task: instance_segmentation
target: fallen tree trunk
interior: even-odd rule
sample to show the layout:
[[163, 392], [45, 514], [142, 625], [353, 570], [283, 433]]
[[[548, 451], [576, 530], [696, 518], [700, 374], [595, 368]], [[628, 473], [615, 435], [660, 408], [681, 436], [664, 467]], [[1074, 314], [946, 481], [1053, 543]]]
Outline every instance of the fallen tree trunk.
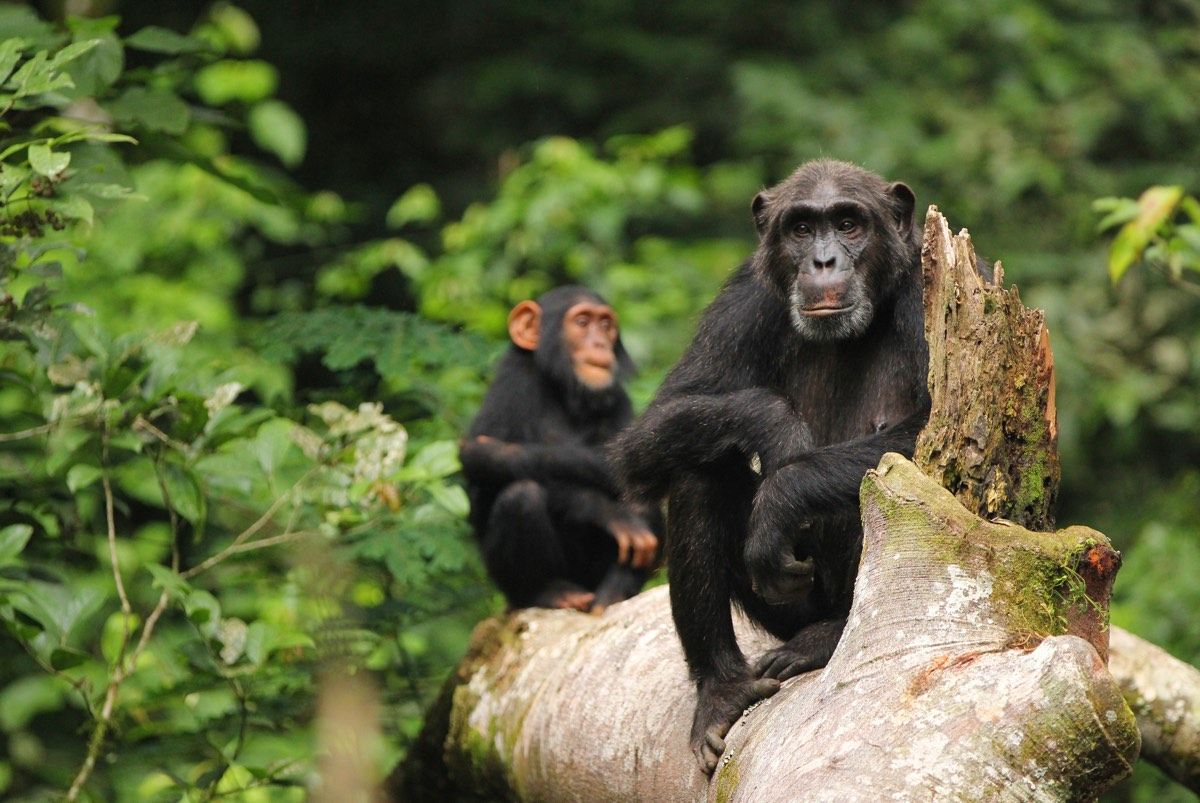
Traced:
[[1191, 791], [1200, 793], [1200, 670], [1171, 656], [1160, 648], [1115, 626], [1111, 633], [1109, 669], [1118, 682], [1126, 700], [1134, 712], [1143, 740], [1142, 755]]
[[[434, 800], [474, 794], [483, 799], [611, 801], [660, 800], [754, 801], [919, 799], [919, 795], [979, 800], [1073, 800], [1091, 797], [1127, 775], [1140, 743], [1132, 714], [1099, 655], [1106, 641], [1064, 634], [1068, 622], [1102, 616], [1115, 564], [1103, 535], [1079, 526], [1048, 535], [981, 521], [903, 458], [891, 454], [863, 483], [864, 553], [848, 627], [828, 668], [788, 682], [780, 692], [748, 712], [728, 736], [726, 753], [710, 784], [686, 746], [695, 697], [673, 627], [665, 588], [654, 589], [597, 617], [559, 611], [525, 611], [480, 625], [470, 654], [446, 688], [438, 713], [406, 770], [402, 800]], [[738, 638], [752, 656], [773, 645], [742, 623]]]
[[[891, 454], [863, 482], [864, 549], [849, 624], [827, 669], [790, 680], [778, 694], [750, 710], [728, 735], [726, 753], [711, 781], [698, 770], [686, 744], [695, 698], [670, 616], [665, 589], [654, 589], [597, 617], [558, 611], [524, 611], [477, 627], [470, 652], [447, 685], [394, 784], [400, 799], [639, 800], [763, 801], [884, 799], [1089, 800], [1127, 775], [1139, 752], [1139, 724], [1147, 733], [1146, 743], [1179, 778], [1196, 777], [1197, 697], [1196, 670], [1147, 657], [1150, 645], [1117, 635], [1113, 668], [1126, 673], [1120, 686], [1108, 670], [1107, 604], [1119, 559], [1102, 534], [1079, 526], [1045, 534], [1058, 478], [1052, 359], [1041, 313], [1024, 309], [1016, 294], [978, 280], [969, 237], [952, 237], [941, 215], [930, 209], [923, 252], [933, 411], [912, 463]], [[739, 642], [751, 657], [773, 645], [768, 638], [739, 621]]]

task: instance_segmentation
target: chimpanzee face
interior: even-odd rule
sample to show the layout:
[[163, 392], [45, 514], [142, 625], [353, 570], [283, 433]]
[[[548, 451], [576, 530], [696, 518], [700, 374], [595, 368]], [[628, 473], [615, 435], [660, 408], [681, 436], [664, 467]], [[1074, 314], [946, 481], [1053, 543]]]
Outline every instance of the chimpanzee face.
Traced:
[[610, 306], [588, 301], [583, 301], [572, 306], [566, 311], [562, 323], [562, 336], [577, 379], [586, 386], [594, 390], [605, 389], [615, 382], [616, 362], [615, 346], [618, 336], [618, 328], [615, 314]]
[[869, 328], [880, 303], [893, 294], [912, 242], [912, 216], [915, 200], [909, 187], [899, 183], [887, 184], [869, 172], [841, 163], [817, 162], [805, 166], [775, 188], [760, 193], [754, 200], [753, 211], [761, 242], [754, 258], [757, 273], [787, 301], [794, 329], [806, 340], [827, 341], [861, 337]]

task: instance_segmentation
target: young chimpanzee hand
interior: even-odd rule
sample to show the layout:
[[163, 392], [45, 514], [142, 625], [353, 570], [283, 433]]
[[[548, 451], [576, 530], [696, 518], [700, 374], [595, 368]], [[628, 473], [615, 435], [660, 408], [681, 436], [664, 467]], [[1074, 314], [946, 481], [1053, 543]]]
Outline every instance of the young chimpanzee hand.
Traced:
[[608, 527], [610, 533], [617, 543], [618, 553], [617, 557], [618, 563], [630, 566], [635, 569], [648, 568], [655, 562], [658, 549], [658, 540], [646, 522], [639, 517], [630, 513], [610, 521]]

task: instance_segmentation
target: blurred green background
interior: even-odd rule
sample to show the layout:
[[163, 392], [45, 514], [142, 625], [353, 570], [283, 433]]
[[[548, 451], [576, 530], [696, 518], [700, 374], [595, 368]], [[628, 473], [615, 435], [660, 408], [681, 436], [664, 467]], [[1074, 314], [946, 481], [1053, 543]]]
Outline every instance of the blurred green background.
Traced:
[[[0, 798], [59, 800], [65, 789], [90, 800], [302, 800], [317, 778], [315, 676], [331, 670], [370, 679], [380, 698], [378, 735], [364, 749], [381, 775], [405, 755], [426, 705], [463, 652], [473, 623], [503, 607], [473, 552], [454, 444], [481, 400], [510, 305], [567, 280], [594, 286], [618, 308], [627, 345], [643, 370], [631, 389], [640, 407], [686, 343], [698, 313], [753, 245], [751, 196], [813, 156], [845, 158], [913, 186], [920, 204], [936, 203], [1049, 319], [1057, 363], [1063, 479], [1057, 518], [1105, 531], [1126, 556], [1112, 606], [1113, 621], [1200, 665], [1200, 290], [1200, 2], [1189, 0], [742, 2], [481, 2], [69, 2], [0, 5], [0, 622]], [[1109, 800], [1192, 800], [1143, 765]]]

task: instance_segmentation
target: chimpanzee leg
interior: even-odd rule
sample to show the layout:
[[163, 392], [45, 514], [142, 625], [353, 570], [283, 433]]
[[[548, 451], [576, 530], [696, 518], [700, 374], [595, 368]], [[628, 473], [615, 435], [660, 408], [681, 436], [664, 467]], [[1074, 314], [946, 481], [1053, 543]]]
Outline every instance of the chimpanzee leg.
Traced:
[[667, 561], [672, 611], [691, 674], [697, 684], [698, 698], [691, 735], [691, 747], [705, 771], [711, 773], [724, 749], [724, 737], [746, 707], [778, 690], [778, 680], [753, 678], [734, 635], [730, 603], [735, 581], [731, 568], [739, 559], [754, 489], [752, 477], [730, 470], [724, 478], [695, 474], [678, 475], [672, 488], [668, 505]]
[[486, 534], [482, 542], [482, 550], [489, 573], [514, 607], [571, 607], [586, 610], [591, 603], [592, 593], [565, 579], [568, 569], [560, 536], [550, 518], [547, 506], [547, 493], [543, 486], [532, 480], [522, 480], [510, 484], [497, 497], [491, 511]]
[[599, 613], [609, 606], [635, 596], [644, 584], [648, 575], [648, 571], [635, 569], [623, 564], [613, 562], [598, 586], [596, 590], [592, 608], [592, 612]]
[[824, 667], [831, 658], [844, 628], [851, 601], [862, 541], [857, 515], [827, 516], [809, 523], [804, 534], [804, 542], [815, 558], [815, 571], [809, 577], [806, 590], [784, 604], [770, 604], [756, 595], [743, 599], [742, 604], [747, 614], [774, 635], [785, 640], [784, 644], [763, 654], [754, 664], [754, 674], [783, 681], [802, 673]]

